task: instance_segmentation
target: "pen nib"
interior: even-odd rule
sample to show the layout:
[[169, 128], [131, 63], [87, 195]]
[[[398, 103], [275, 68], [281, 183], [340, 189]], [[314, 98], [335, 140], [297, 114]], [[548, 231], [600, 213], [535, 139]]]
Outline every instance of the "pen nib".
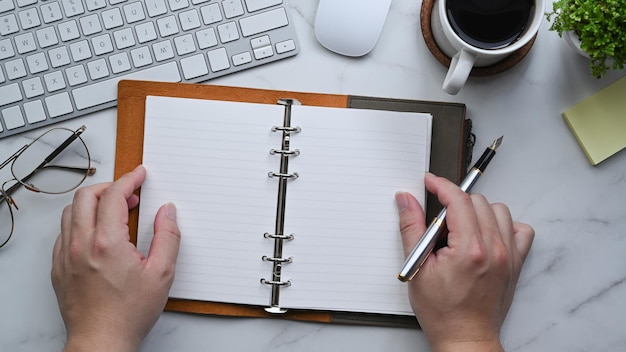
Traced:
[[501, 144], [503, 139], [503, 136], [501, 136], [492, 143], [489, 148], [495, 151]]

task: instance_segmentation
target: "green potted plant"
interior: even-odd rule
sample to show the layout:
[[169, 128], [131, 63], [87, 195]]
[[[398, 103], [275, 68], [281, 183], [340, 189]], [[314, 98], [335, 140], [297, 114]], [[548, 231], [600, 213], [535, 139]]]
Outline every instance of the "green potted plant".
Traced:
[[556, 31], [559, 35], [567, 40], [571, 44], [575, 43], [580, 45], [580, 49], [590, 58], [590, 66], [591, 74], [598, 78], [603, 77], [609, 68], [616, 69], [623, 69], [626, 62], [626, 0], [554, 0], [552, 12], [546, 13], [548, 21], [554, 20], [551, 25], [550, 30]]

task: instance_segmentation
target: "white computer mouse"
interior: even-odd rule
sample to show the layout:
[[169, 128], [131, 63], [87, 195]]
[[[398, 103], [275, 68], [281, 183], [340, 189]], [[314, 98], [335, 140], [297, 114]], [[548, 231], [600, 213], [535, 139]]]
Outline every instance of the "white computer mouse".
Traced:
[[314, 27], [316, 38], [327, 49], [340, 54], [353, 57], [363, 56], [372, 50], [378, 40], [383, 27], [391, 4], [391, 0], [320, 0], [317, 11]]

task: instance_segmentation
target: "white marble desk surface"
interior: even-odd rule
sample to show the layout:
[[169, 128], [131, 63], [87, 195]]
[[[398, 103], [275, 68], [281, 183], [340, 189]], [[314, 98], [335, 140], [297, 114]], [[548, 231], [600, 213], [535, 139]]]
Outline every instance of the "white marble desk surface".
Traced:
[[[490, 200], [508, 203], [516, 219], [532, 224], [536, 230], [536, 239], [521, 276], [515, 300], [502, 332], [502, 339], [508, 351], [625, 351], [626, 344], [626, 151], [616, 155], [596, 167], [591, 167], [560, 115], [563, 110], [623, 76], [625, 71], [611, 73], [600, 81], [590, 77], [585, 59], [575, 55], [555, 33], [549, 31], [545, 20], [533, 49], [522, 62], [507, 72], [491, 78], [473, 78], [457, 97], [448, 95], [440, 90], [445, 68], [431, 56], [419, 32], [419, 1], [395, 0], [379, 43], [368, 56], [357, 59], [342, 57], [325, 50], [316, 42], [312, 29], [317, 1], [292, 0], [290, 12], [299, 34], [301, 53], [294, 58], [213, 81], [217, 84], [302, 91], [321, 92], [460, 102], [467, 104], [469, 117], [473, 119], [479, 153], [495, 138], [503, 134], [505, 139], [497, 157], [475, 190], [485, 193]], [[0, 252], [0, 351], [60, 351], [66, 334], [49, 278], [52, 245], [59, 230], [59, 221], [63, 206], [70, 202], [71, 194], [59, 196], [38, 195], [22, 190], [15, 197], [21, 207], [16, 216], [16, 229], [12, 242]], [[142, 351], [387, 351], [429, 351], [424, 335], [419, 331], [405, 329], [343, 326], [260, 319], [222, 318], [165, 312], [142, 346]], [[72, 128], [85, 124], [88, 128], [84, 136], [99, 171], [86, 184], [112, 180], [117, 110], [109, 110], [62, 124]], [[26, 141], [20, 136], [0, 141], [0, 156], [3, 160]], [[8, 170], [1, 170], [0, 176], [9, 179]]]

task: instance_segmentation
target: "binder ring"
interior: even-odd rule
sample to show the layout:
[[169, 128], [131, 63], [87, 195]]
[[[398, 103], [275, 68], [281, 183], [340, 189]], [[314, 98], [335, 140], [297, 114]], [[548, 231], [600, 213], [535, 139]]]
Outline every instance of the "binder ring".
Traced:
[[275, 239], [292, 240], [296, 237], [295, 236], [293, 233], [288, 235], [281, 235], [266, 233], [264, 233], [263, 237], [269, 239], [271, 238]]
[[259, 280], [262, 284], [271, 285], [281, 286], [286, 287], [291, 286], [292, 281], [291, 280], [283, 281], [279, 281], [267, 280], [263, 278]]
[[281, 150], [271, 149], [270, 152], [271, 155], [280, 154], [288, 156], [298, 156], [300, 153], [299, 149], [291, 150]]
[[290, 132], [297, 133], [301, 132], [301, 128], [298, 126], [290, 127], [292, 126], [274, 126], [271, 128], [272, 132], [282, 131], [286, 132]]
[[268, 262], [285, 263], [292, 263], [293, 261], [293, 257], [283, 258], [270, 257], [265, 255], [263, 255], [261, 259], [264, 261]]
[[297, 179], [299, 176], [300, 175], [296, 172], [290, 174], [288, 173], [279, 173], [271, 172], [272, 171], [268, 172], [268, 177], [273, 178], [275, 177], [280, 178], [284, 178]]

